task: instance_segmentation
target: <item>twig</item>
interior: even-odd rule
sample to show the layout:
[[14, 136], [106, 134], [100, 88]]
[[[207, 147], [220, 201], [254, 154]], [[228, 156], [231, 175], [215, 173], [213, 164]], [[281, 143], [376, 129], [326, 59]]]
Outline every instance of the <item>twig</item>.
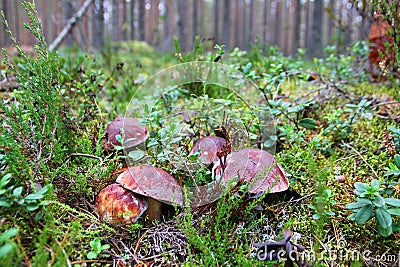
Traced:
[[376, 104], [372, 106], [374, 108], [380, 106], [389, 105], [396, 104], [400, 104], [400, 102], [396, 101], [388, 101], [386, 102], [381, 102]]
[[355, 148], [348, 144], [343, 143], [345, 144], [344, 145], [352, 150], [367, 164], [372, 171], [376, 178], [379, 179], [379, 177], [375, 170], [374, 169], [363, 156], [360, 152], [358, 152]]
[[100, 263], [113, 264], [114, 262], [115, 261], [103, 260], [79, 260], [75, 261], [69, 263], [72, 265], [76, 264], [89, 263]]
[[72, 29], [72, 28], [79, 20], [84, 14], [87, 10], [89, 6], [93, 1], [94, 0], [86, 0], [82, 5], [78, 11], [69, 19], [67, 23], [59, 34], [55, 39], [49, 46], [49, 51], [51, 52], [60, 45], [67, 35]]
[[376, 116], [383, 119], [394, 120], [399, 120], [400, 118], [400, 116], [394, 117], [386, 116], [378, 115]]
[[279, 203], [269, 207], [272, 208], [273, 208], [280, 205], [285, 204], [291, 203], [293, 202], [297, 202], [295, 203], [302, 201], [302, 200], [310, 197], [316, 194], [316, 192], [314, 192], [297, 199], [292, 199], [288, 201], [282, 202]]
[[89, 154], [79, 153], [72, 153], [74, 154], [70, 154], [67, 158], [67, 159], [71, 157], [78, 157], [76, 156], [80, 157], [78, 156], [93, 158], [99, 160], [101, 166], [103, 162], [103, 159], [101, 157]]

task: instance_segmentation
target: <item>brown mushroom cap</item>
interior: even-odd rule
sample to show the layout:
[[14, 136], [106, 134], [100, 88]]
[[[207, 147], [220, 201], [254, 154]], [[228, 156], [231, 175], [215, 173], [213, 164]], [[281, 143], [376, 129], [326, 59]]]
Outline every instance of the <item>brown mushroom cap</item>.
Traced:
[[134, 118], [124, 117], [117, 118], [108, 125], [105, 132], [107, 140], [103, 145], [105, 149], [110, 150], [114, 150], [114, 146], [121, 145], [116, 139], [116, 135], [121, 135], [120, 129], [123, 128], [124, 130], [124, 140], [135, 138], [134, 140], [130, 140], [125, 143], [125, 146], [130, 147], [135, 146], [139, 144], [144, 142], [149, 136], [147, 127], [139, 125], [139, 120]]
[[183, 195], [182, 188], [172, 175], [161, 169], [151, 166], [143, 165], [127, 168], [129, 169], [119, 175], [116, 182], [125, 188], [135, 193], [153, 198], [154, 199], [169, 204], [176, 204], [179, 206], [183, 206]]
[[[279, 192], [287, 190], [289, 186], [289, 182], [281, 165], [275, 162], [275, 157], [271, 154], [263, 150], [251, 148], [246, 148], [229, 154], [226, 159], [226, 166], [223, 178], [225, 182], [236, 177], [249, 182], [249, 193], [258, 193], [263, 191], [271, 193]], [[222, 170], [220, 161], [217, 161], [213, 169], [213, 174], [220, 177], [222, 176]]]
[[97, 198], [96, 207], [99, 213], [101, 219], [111, 225], [116, 226], [133, 223], [140, 217], [147, 208], [148, 204], [147, 204], [146, 200], [139, 196], [135, 195], [118, 184], [111, 184], [100, 191]]
[[223, 148], [223, 146], [227, 144], [227, 140], [223, 138], [215, 136], [207, 136], [209, 137], [204, 137], [196, 141], [193, 146], [190, 152], [189, 151], [189, 155], [196, 153], [199, 149], [201, 149], [200, 156], [199, 158], [201, 163], [208, 165], [212, 163], [217, 160], [218, 160], [217, 153], [219, 151]]

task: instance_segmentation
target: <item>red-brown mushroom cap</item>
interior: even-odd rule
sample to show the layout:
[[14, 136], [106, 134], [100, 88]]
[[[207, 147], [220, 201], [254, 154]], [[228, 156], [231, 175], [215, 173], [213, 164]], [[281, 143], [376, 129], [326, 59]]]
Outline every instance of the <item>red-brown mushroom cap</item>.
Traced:
[[151, 166], [143, 165], [127, 168], [129, 169], [119, 175], [116, 181], [125, 188], [135, 193], [153, 198], [159, 201], [169, 204], [176, 204], [183, 207], [183, 195], [182, 188], [172, 175], [161, 169]]
[[114, 150], [114, 146], [121, 145], [116, 138], [117, 135], [121, 135], [121, 127], [124, 131], [124, 140], [135, 138], [135, 139], [127, 141], [124, 145], [127, 147], [132, 147], [144, 142], [149, 136], [147, 127], [145, 126], [139, 125], [139, 120], [134, 118], [124, 117], [117, 118], [108, 125], [105, 132], [107, 140], [104, 144], [104, 148], [108, 150]]
[[189, 155], [196, 153], [199, 149], [201, 149], [200, 156], [199, 158], [201, 162], [207, 165], [212, 163], [218, 159], [217, 154], [217, 152], [221, 150], [223, 146], [227, 144], [227, 140], [223, 138], [215, 136], [207, 136], [209, 137], [204, 137], [196, 141], [193, 146], [190, 152], [189, 151]]
[[[225, 171], [223, 174], [223, 178], [225, 182], [236, 177], [249, 182], [249, 189], [250, 193], [258, 193], [263, 191], [271, 193], [279, 192], [287, 190], [289, 186], [289, 182], [281, 165], [275, 162], [275, 157], [271, 154], [263, 150], [251, 148], [246, 148], [229, 154], [226, 159], [226, 166]], [[213, 174], [222, 177], [222, 170], [220, 161], [217, 161], [213, 169]]]
[[111, 184], [100, 191], [97, 198], [96, 207], [99, 213], [101, 219], [111, 225], [116, 226], [133, 223], [140, 217], [147, 208], [148, 205], [145, 199], [140, 196], [135, 196], [131, 191], [127, 190], [118, 184]]

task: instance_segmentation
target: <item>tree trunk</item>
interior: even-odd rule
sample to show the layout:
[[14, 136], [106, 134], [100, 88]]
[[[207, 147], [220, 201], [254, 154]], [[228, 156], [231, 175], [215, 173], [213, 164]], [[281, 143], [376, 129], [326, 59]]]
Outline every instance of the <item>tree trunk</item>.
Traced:
[[224, 0], [223, 13], [223, 23], [222, 42], [225, 46], [226, 44], [226, 49], [229, 50], [231, 45], [230, 38], [231, 23], [230, 22], [231, 13], [230, 6], [231, 0]]
[[276, 4], [276, 8], [275, 21], [275, 29], [274, 33], [275, 45], [279, 46], [280, 48], [281, 42], [281, 33], [282, 29], [281, 24], [281, 5], [280, 0], [275, 0]]
[[112, 27], [111, 39], [114, 41], [118, 41], [120, 36], [120, 33], [121, 29], [119, 29], [118, 25], [120, 13], [119, 15], [119, 1], [117, 0], [111, 0], [111, 9], [112, 7], [111, 16], [111, 29]]
[[129, 18], [130, 36], [130, 40], [134, 40], [135, 38], [135, 30], [134, 23], [135, 21], [134, 12], [136, 0], [131, 0], [129, 6], [128, 14]]
[[186, 0], [178, 0], [178, 7], [179, 19], [178, 23], [179, 33], [179, 44], [182, 51], [186, 51], [187, 50], [186, 43], [186, 38], [187, 38], [186, 34], [187, 22], [187, 18], [186, 14], [187, 14], [186, 10], [187, 8], [186, 4]]
[[153, 34], [153, 44], [154, 46], [158, 46], [160, 41], [160, 33], [159, 28], [160, 30], [159, 19], [159, 8], [160, 0], [155, 0], [153, 18], [153, 30], [152, 28]]
[[291, 52], [292, 54], [296, 54], [299, 47], [300, 40], [301, 24], [301, 13], [302, 7], [300, 1], [301, 0], [295, 0], [293, 1], [294, 15], [294, 28], [293, 43], [293, 47]]
[[197, 35], [199, 35], [199, 0], [193, 0], [192, 13], [192, 39], [194, 40]]
[[[334, 21], [332, 17], [333, 16], [329, 16], [328, 29], [328, 41], [330, 44], [330, 40], [331, 42], [333, 36], [332, 36], [334, 32], [333, 33], [334, 27]], [[335, 7], [334, 0], [329, 0], [329, 8], [332, 14], [335, 14]]]
[[314, 3], [313, 17], [312, 24], [311, 42], [310, 47], [310, 55], [313, 57], [320, 57], [322, 54], [322, 29], [323, 19], [324, 9], [323, 0], [315, 0]]
[[[10, 45], [10, 39], [8, 33], [7, 34], [5, 25], [1, 24], [1, 26], [4, 30], [3, 31], [2, 38], [3, 36], [3, 43], [4, 47]], [[9, 21], [8, 6], [8, 0], [3, 0], [2, 3], [2, 7], [4, 14], [6, 20]]]
[[145, 39], [145, 12], [146, 14], [145, 5], [145, 0], [139, 0], [138, 9], [138, 38], [140, 41], [144, 41]]
[[242, 0], [242, 5], [241, 10], [242, 8], [241, 25], [242, 25], [241, 32], [241, 40], [240, 45], [241, 43], [241, 49], [245, 49], [247, 41], [247, 37], [246, 32], [247, 32], [246, 23], [247, 19], [245, 18], [247, 17], [246, 14], [247, 7], [246, 6], [246, 0]]
[[268, 26], [268, 0], [264, 0], [263, 9], [263, 21], [262, 32], [263, 36], [262, 37], [263, 47], [264, 51], [266, 51], [268, 40], [267, 34], [268, 34], [267, 30]]
[[19, 16], [19, 2], [17, 1], [12, 1], [13, 3], [14, 14], [13, 19], [14, 28], [13, 33], [16, 37], [18, 40], [19, 38], [19, 23], [20, 25]]
[[233, 16], [234, 14], [233, 21], [233, 45], [235, 46], [239, 46], [239, 0], [235, 0], [234, 3], [234, 7]]
[[103, 0], [96, 0], [95, 3], [95, 14], [93, 26], [94, 26], [93, 32], [94, 34], [94, 39], [93, 37], [94, 43], [94, 47], [99, 49], [103, 47], [104, 45], [104, 4]]
[[249, 43], [254, 41], [254, 20], [253, 22], [254, 14], [254, 0], [248, 0], [250, 1], [249, 6], [249, 13], [248, 20], [249, 20], [248, 24], [249, 29], [248, 40], [246, 45], [246, 49], [250, 48], [249, 47]]
[[219, 43], [220, 40], [219, 35], [219, 6], [220, 0], [214, 0], [214, 37], [216, 42]]
[[[73, 7], [72, 2], [68, 1], [66, 1], [65, 4], [65, 21], [67, 21], [73, 16], [74, 10], [73, 12]], [[67, 46], [71, 46], [73, 44], [73, 40], [72, 31], [70, 31], [67, 35], [65, 41]]]
[[121, 22], [122, 28], [122, 40], [126, 41], [127, 39], [128, 41], [128, 31], [129, 27], [127, 27], [128, 23], [127, 14], [127, 5], [128, 5], [126, 1], [124, 0], [122, 2], [122, 24]]

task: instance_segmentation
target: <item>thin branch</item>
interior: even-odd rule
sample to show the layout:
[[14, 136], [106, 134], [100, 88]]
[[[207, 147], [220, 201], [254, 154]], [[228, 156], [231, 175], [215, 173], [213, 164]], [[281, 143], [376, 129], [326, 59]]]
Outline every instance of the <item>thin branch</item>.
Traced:
[[67, 159], [71, 157], [81, 156], [82, 157], [87, 157], [96, 159], [100, 161], [100, 166], [103, 162], [103, 159], [101, 157], [93, 155], [81, 153], [72, 153], [74, 154], [70, 154], [67, 158]]
[[69, 33], [79, 20], [85, 13], [88, 9], [89, 5], [94, 1], [92, 0], [86, 0], [82, 5], [78, 11], [69, 19], [67, 23], [62, 30], [55, 39], [50, 45], [49, 48], [50, 53], [60, 45], [67, 35]]
[[367, 164], [377, 179], [379, 179], [379, 177], [375, 170], [374, 169], [369, 163], [363, 156], [360, 152], [355, 149], [355, 148], [348, 144], [344, 144], [344, 145], [352, 150]]

